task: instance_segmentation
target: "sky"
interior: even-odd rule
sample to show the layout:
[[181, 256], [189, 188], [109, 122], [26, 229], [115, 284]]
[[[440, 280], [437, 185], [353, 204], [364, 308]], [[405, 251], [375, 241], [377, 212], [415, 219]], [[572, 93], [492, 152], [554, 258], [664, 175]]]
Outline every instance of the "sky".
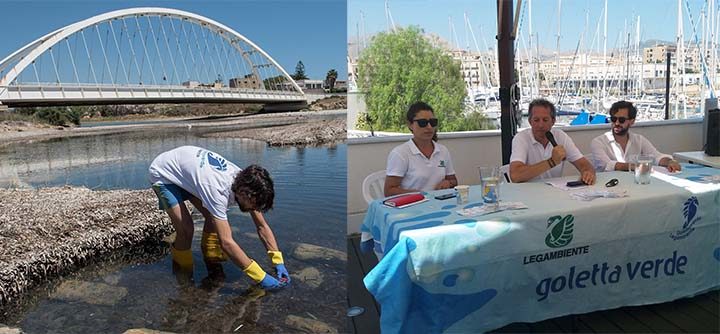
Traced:
[[247, 38], [264, 50], [290, 74], [294, 73], [297, 62], [302, 61], [305, 66], [306, 75], [311, 79], [324, 79], [330, 69], [336, 69], [341, 78], [346, 79], [346, 0], [223, 0], [142, 1], [98, 0], [93, 1], [37, 0], [18, 1], [0, 0], [0, 5], [4, 30], [0, 35], [0, 59], [4, 58], [16, 50], [51, 31], [84, 19], [110, 11], [134, 7], [164, 7], [188, 11], [214, 20], [231, 28]]
[[[493, 0], [388, 0], [390, 12], [396, 26], [418, 25], [427, 32], [435, 33], [454, 44], [455, 38], [451, 38], [450, 21], [454, 27], [459, 45], [463, 49], [469, 45], [471, 50], [475, 50], [474, 43], [465, 24], [464, 13], [468, 15], [469, 21], [477, 41], [479, 50], [486, 50], [485, 45], [491, 48], [497, 48], [495, 37], [497, 30], [497, 2]], [[656, 39], [675, 42], [676, 38], [678, 0], [608, 0], [608, 16], [607, 49], [622, 46], [626, 38], [626, 24], [635, 31], [633, 24], [635, 17], [640, 16], [640, 40]], [[560, 6], [560, 17], [561, 33], [560, 50], [566, 51], [575, 49], [582, 34], [585, 30], [585, 45], [590, 45], [593, 39], [601, 40], [603, 26], [602, 21], [597, 35], [598, 20], [602, 17], [604, 0], [562, 0]], [[349, 40], [354, 41], [363, 22], [366, 35], [370, 35], [387, 29], [384, 0], [348, 0], [348, 32]], [[558, 0], [532, 0], [532, 30], [538, 37], [539, 45], [544, 49], [556, 50], [558, 23]], [[690, 15], [698, 26], [700, 19], [700, 11], [707, 1], [699, 0], [682, 0], [685, 41], [693, 39]], [[523, 0], [522, 23], [521, 30], [527, 43], [529, 20], [528, 0]], [[595, 43], [595, 49], [602, 51], [602, 44]], [[517, 0], [513, 0], [514, 9], [517, 5]], [[686, 1], [691, 10], [686, 10]], [[586, 11], [589, 24], [586, 25]], [[621, 34], [625, 35], [624, 39], [620, 40]], [[361, 20], [361, 12], [365, 20]]]

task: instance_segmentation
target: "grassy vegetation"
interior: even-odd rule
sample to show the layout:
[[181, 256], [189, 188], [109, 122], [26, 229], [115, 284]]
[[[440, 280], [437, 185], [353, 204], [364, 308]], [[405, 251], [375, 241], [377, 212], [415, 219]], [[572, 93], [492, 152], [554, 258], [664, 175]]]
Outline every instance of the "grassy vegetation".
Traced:
[[79, 126], [83, 111], [79, 109], [67, 107], [35, 107], [31, 108], [17, 108], [13, 114], [17, 115], [19, 117], [29, 117], [29, 121], [36, 122], [45, 123], [56, 126], [73, 126], [71, 125]]
[[97, 121], [128, 120], [139, 120], [170, 117], [204, 116], [219, 115], [228, 115], [240, 113], [253, 113], [259, 111], [263, 105], [257, 104], [148, 104], [146, 105], [108, 105], [86, 106], [17, 108], [12, 112], [0, 113], [0, 121], [19, 121], [48, 124], [55, 126], [80, 126], [81, 120], [90, 122]]
[[27, 115], [9, 111], [4, 111], [6, 112], [0, 112], [0, 122], [29, 122], [34, 123], [38, 121], [35, 117], [31, 115]]

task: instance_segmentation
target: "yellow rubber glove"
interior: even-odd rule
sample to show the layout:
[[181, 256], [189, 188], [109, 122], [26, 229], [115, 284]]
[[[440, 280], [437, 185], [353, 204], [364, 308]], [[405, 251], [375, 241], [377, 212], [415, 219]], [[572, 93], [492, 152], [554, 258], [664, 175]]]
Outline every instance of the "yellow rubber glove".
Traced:
[[289, 274], [289, 273], [284, 264], [282, 253], [279, 251], [267, 251], [268, 255], [272, 263], [275, 268], [276, 275], [280, 282], [284, 283], [289, 284], [291, 280]]
[[228, 259], [227, 255], [224, 253], [220, 245], [219, 238], [217, 233], [204, 233], [201, 242], [201, 247], [204, 258], [208, 261], [213, 262], [222, 262]]
[[282, 253], [279, 251], [267, 251], [268, 256], [271, 261], [273, 266], [275, 266], [279, 264], [284, 264]]
[[172, 257], [174, 262], [177, 263], [180, 268], [187, 271], [192, 271], [193, 265], [193, 260], [192, 253], [191, 249], [183, 250], [178, 250], [173, 246], [171, 246], [171, 251]]
[[285, 284], [280, 282], [272, 276], [267, 274], [257, 263], [253, 260], [249, 266], [243, 270], [247, 275], [257, 283], [259, 283], [262, 288], [266, 290], [272, 290], [281, 288], [285, 286]]
[[267, 275], [265, 271], [253, 260], [250, 265], [242, 270], [252, 279], [257, 283], [261, 282], [265, 277]]

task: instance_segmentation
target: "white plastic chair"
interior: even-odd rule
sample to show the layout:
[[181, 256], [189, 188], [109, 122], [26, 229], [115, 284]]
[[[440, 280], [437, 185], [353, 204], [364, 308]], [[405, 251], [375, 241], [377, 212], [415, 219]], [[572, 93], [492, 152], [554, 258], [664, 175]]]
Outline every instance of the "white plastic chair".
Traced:
[[512, 183], [510, 176], [509, 168], [509, 164], [505, 164], [507, 165], [502, 165], [500, 168], [500, 174], [504, 177], [504, 181], [505, 181], [508, 183]]
[[386, 170], [382, 170], [369, 174], [364, 180], [362, 185], [363, 197], [369, 205], [373, 200], [385, 197], [384, 194], [384, 183], [386, 175]]

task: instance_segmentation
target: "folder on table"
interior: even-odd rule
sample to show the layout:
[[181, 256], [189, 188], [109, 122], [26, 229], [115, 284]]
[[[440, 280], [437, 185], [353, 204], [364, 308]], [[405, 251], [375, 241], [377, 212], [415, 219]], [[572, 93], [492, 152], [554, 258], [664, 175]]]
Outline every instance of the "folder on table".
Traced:
[[390, 207], [402, 208], [427, 201], [424, 195], [420, 193], [411, 193], [407, 194], [404, 194], [392, 197], [385, 200], [383, 204]]

